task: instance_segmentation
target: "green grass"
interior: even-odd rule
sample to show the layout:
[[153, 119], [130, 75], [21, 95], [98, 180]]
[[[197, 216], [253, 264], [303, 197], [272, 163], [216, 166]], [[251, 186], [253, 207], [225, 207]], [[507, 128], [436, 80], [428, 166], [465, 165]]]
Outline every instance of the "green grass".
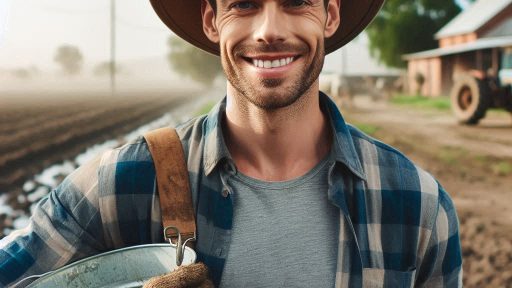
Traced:
[[511, 174], [512, 174], [512, 164], [509, 162], [504, 161], [500, 161], [491, 165], [491, 169], [494, 173], [495, 174], [501, 176], [507, 176]]
[[487, 111], [488, 115], [500, 116], [506, 116], [510, 115], [511, 112], [508, 111], [503, 109], [492, 108]]
[[466, 157], [467, 157], [468, 151], [462, 148], [445, 146], [440, 149], [439, 150], [437, 156], [438, 154], [438, 159], [445, 164], [450, 165], [455, 165], [459, 164], [462, 159]]
[[396, 94], [391, 98], [390, 102], [396, 105], [416, 108], [427, 109], [433, 109], [442, 111], [446, 111], [450, 110], [450, 99], [447, 97], [430, 97], [418, 96], [402, 94]]
[[374, 125], [363, 123], [352, 123], [353, 125], [365, 133], [372, 136], [381, 128], [379, 127]]

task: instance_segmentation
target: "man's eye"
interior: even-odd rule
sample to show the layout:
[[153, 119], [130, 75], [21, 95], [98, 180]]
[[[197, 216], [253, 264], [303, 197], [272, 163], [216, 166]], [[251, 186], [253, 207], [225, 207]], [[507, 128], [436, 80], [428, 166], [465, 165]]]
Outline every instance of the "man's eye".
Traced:
[[245, 1], [241, 1], [243, 2], [238, 2], [233, 4], [231, 7], [232, 8], [239, 10], [246, 10], [255, 8], [256, 6], [253, 2]]

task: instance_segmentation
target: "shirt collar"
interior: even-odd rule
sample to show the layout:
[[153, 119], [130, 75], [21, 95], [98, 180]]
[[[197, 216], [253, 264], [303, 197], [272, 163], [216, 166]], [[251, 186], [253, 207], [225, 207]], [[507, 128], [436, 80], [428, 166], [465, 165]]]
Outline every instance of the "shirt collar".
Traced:
[[363, 180], [366, 180], [366, 175], [362, 167], [360, 159], [355, 147], [353, 138], [349, 128], [336, 105], [327, 95], [320, 91], [320, 104], [325, 114], [326, 112], [330, 122], [333, 135], [334, 135], [331, 153], [334, 155], [336, 162], [343, 164], [355, 175]]
[[205, 169], [205, 174], [208, 176], [223, 159], [231, 159], [230, 155], [224, 140], [222, 129], [222, 124], [226, 109], [226, 97], [214, 106], [207, 116], [203, 132], [205, 140], [203, 162], [203, 166]]
[[[325, 114], [326, 112], [330, 122], [334, 137], [333, 136], [332, 154], [336, 161], [346, 166], [350, 171], [361, 179], [365, 180], [366, 176], [362, 167], [348, 126], [345, 122], [340, 112], [332, 100], [324, 93], [320, 92], [320, 102]], [[223, 159], [232, 159], [225, 143], [222, 131], [222, 124], [226, 108], [226, 96], [222, 101], [217, 104], [210, 112], [207, 117], [204, 128], [205, 141], [203, 163], [205, 170], [205, 174], [209, 175]]]

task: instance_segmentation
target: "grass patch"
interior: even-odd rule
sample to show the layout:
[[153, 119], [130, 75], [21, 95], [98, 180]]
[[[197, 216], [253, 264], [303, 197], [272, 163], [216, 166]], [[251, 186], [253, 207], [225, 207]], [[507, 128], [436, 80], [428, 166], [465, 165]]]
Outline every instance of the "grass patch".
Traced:
[[433, 109], [442, 111], [446, 111], [450, 110], [450, 99], [447, 97], [437, 97], [433, 98], [431, 97], [417, 96], [402, 94], [396, 94], [391, 98], [390, 102], [396, 105], [416, 108], [427, 109]]
[[207, 103], [204, 105], [197, 111], [195, 116], [198, 116], [203, 115], [209, 113], [212, 108], [213, 108], [216, 103], [217, 102], [211, 102]]
[[379, 127], [374, 125], [363, 123], [352, 123], [353, 125], [363, 132], [369, 135], [374, 136], [376, 132], [381, 128]]
[[494, 109], [490, 109], [487, 111], [488, 115], [500, 116], [500, 117], [504, 116], [508, 116], [512, 113], [506, 110], [502, 109], [492, 108]]
[[491, 165], [491, 169], [493, 172], [495, 174], [499, 176], [507, 176], [510, 174], [512, 174], [512, 163], [505, 161], [500, 161]]
[[450, 165], [455, 165], [459, 164], [461, 160], [467, 156], [468, 152], [465, 150], [461, 148], [447, 147], [442, 147], [438, 152], [437, 156], [439, 160], [445, 164]]

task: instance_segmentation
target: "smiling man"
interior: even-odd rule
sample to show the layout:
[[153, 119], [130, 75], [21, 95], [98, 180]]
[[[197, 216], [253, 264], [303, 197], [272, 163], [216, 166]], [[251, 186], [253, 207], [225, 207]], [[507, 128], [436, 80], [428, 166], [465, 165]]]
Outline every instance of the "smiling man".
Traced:
[[[367, 136], [344, 121], [339, 111], [327, 95], [319, 92], [319, 78], [325, 55], [343, 46], [364, 29], [379, 10], [383, 0], [302, 0], [260, 0], [246, 1], [224, 0], [151, 0], [153, 7], [164, 23], [178, 35], [201, 49], [220, 56], [227, 79], [227, 95], [209, 114], [189, 121], [177, 127], [186, 158], [197, 222], [197, 250], [199, 260], [208, 266], [213, 283], [221, 287], [461, 287], [462, 265], [457, 216], [450, 197], [432, 177], [395, 149]], [[6, 284], [26, 276], [45, 272], [90, 255], [131, 245], [163, 241], [158, 193], [155, 186], [155, 172], [146, 141], [142, 138], [105, 154], [74, 172], [36, 208], [29, 228], [14, 232], [0, 242], [0, 282]]]

